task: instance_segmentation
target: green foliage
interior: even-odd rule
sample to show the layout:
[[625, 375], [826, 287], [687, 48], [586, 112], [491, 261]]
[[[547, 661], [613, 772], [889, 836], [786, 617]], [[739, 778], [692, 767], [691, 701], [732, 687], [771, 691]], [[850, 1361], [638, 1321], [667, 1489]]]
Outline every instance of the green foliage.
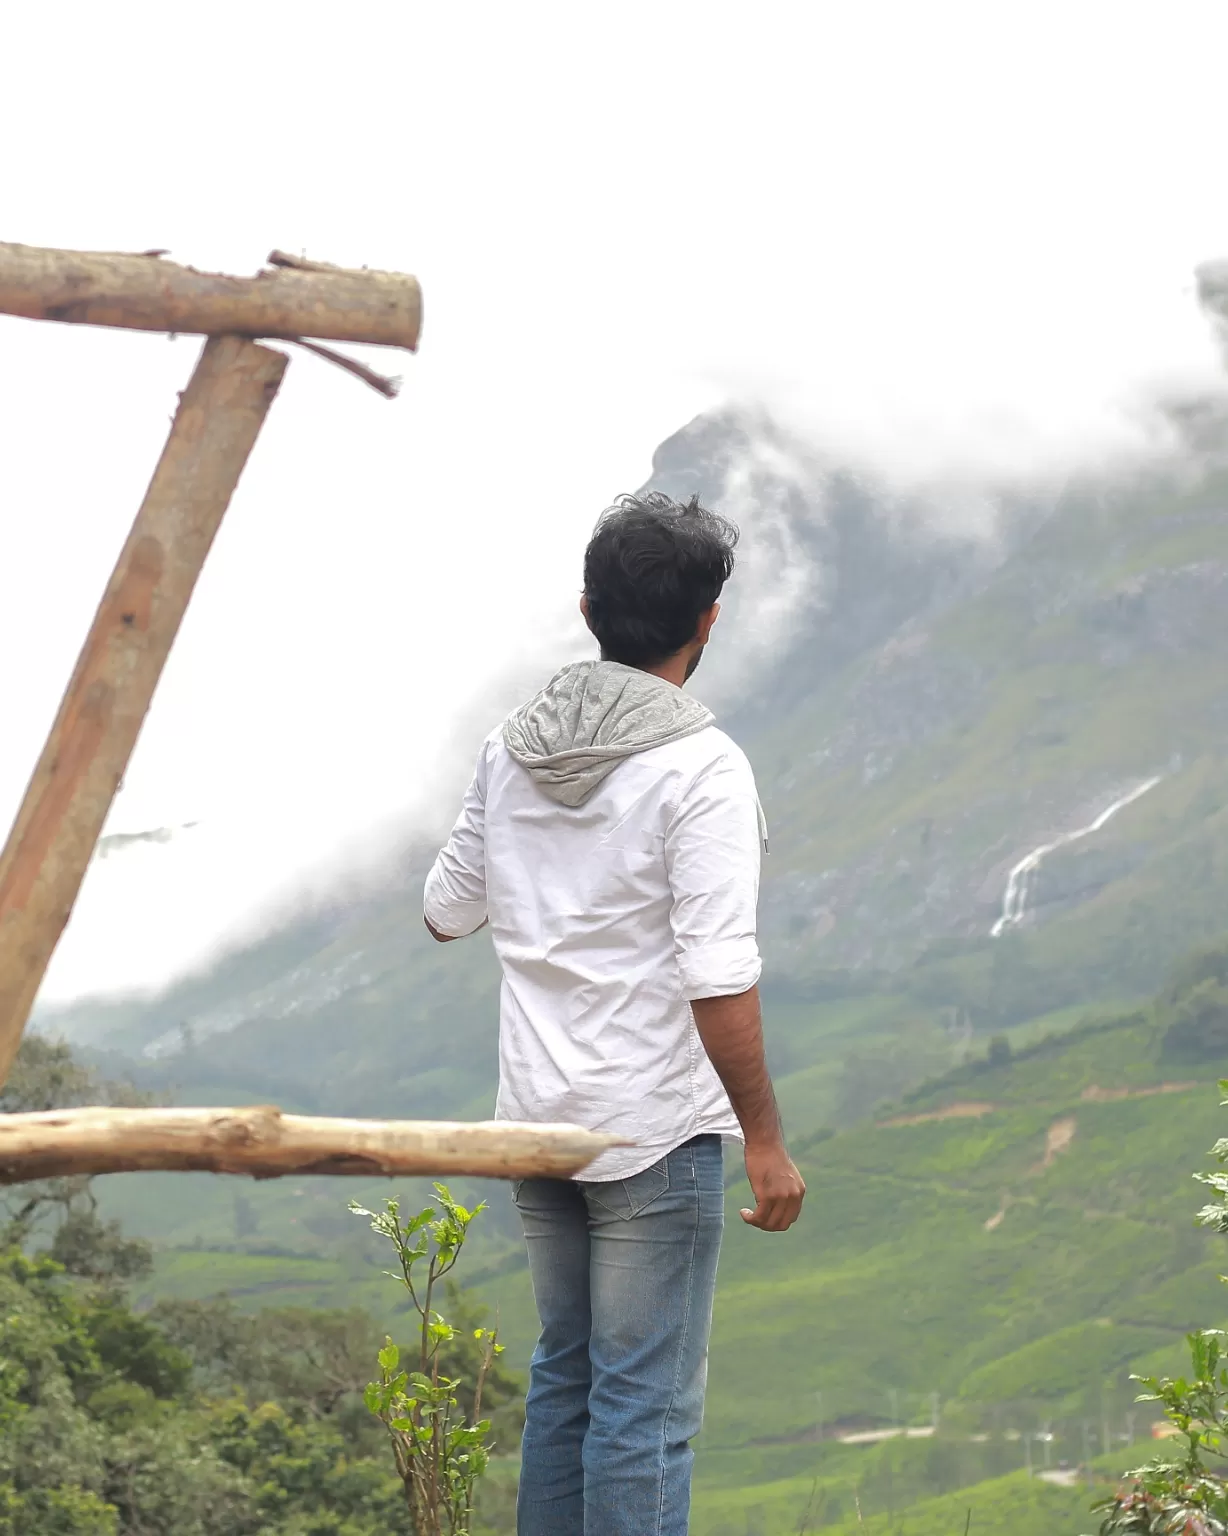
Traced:
[[1173, 968], [1169, 984], [1161, 994], [1161, 1001], [1171, 1004], [1209, 980], [1219, 985], [1228, 985], [1228, 943], [1222, 939], [1214, 943], [1200, 946], [1181, 959]]
[[444, 1184], [434, 1185], [439, 1207], [428, 1206], [402, 1223], [398, 1199], [390, 1198], [378, 1214], [351, 1201], [353, 1213], [369, 1218], [372, 1230], [392, 1244], [401, 1271], [399, 1277], [419, 1318], [418, 1349], [409, 1369], [402, 1367], [400, 1349], [389, 1337], [378, 1353], [379, 1379], [367, 1384], [365, 1405], [386, 1427], [416, 1536], [471, 1536], [475, 1487], [489, 1466], [491, 1421], [481, 1417], [485, 1382], [502, 1349], [495, 1330], [476, 1328], [472, 1334], [482, 1353], [468, 1411], [461, 1409], [458, 1393], [460, 1381], [445, 1374], [443, 1351], [456, 1341], [456, 1328], [433, 1307], [438, 1287], [457, 1263], [471, 1224], [483, 1207], [470, 1211], [454, 1200]]
[[1182, 993], [1168, 1008], [1170, 1019], [1164, 1035], [1164, 1052], [1174, 1058], [1191, 1061], [1221, 1061], [1228, 1056], [1228, 986], [1208, 977]]
[[[1051, 1414], [1068, 1441], [1116, 1410], [1119, 1372], [1172, 1352], [1192, 1323], [1222, 1321], [1207, 1298], [1209, 1232], [1190, 1231], [1179, 1194], [1198, 1149], [1214, 1137], [1198, 1091], [1160, 1097], [1159, 1089], [1218, 1072], [1228, 945], [1179, 974], [1154, 1007], [1132, 1009], [1191, 941], [1215, 936], [1228, 894], [1228, 809], [1222, 589], [1186, 578], [1222, 570], [1228, 541], [1223, 474], [1083, 494], [985, 573], [967, 573], [937, 609], [909, 596], [923, 589], [869, 541], [858, 570], [831, 567], [890, 599], [893, 623], [839, 649], [808, 636], [745, 736], [777, 836], [764, 890], [769, 1034], [785, 1119], [803, 1136], [827, 1125], [844, 1131], [805, 1149], [812, 1218], [771, 1249], [731, 1219], [713, 1340], [712, 1387], [700, 1476], [725, 1501], [754, 1484], [787, 1483], [794, 1529], [815, 1478], [907, 1482], [920, 1531], [959, 1532], [965, 1508], [949, 1490], [974, 1477], [999, 1484], [977, 1507], [974, 1533], [1078, 1530], [1070, 1492], [970, 1463], [895, 1461], [814, 1436], [816, 1413], [845, 1428], [881, 1426], [897, 1411], [915, 1419], [935, 1391], [965, 1434], [1026, 1429]], [[202, 1103], [255, 1097], [339, 1112], [472, 1116], [490, 1111], [497, 970], [484, 943], [457, 962], [423, 933], [415, 874], [396, 890], [272, 935], [151, 1002], [80, 1011], [83, 1029], [133, 1052], [191, 1019], [241, 1003], [250, 1020], [218, 1054], [200, 1047], [149, 1067]], [[249, 1204], [176, 1177], [141, 1218], [164, 1244], [154, 1286], [196, 1296], [233, 1285], [245, 1306], [305, 1298], [379, 1305], [368, 1266], [319, 1225], [323, 1193], [252, 1190]], [[173, 1337], [195, 1359], [194, 1392], [236, 1390], [254, 1411], [266, 1394], [357, 1447], [349, 1357], [379, 1343], [342, 1345], [345, 1328], [302, 1349], [288, 1320], [257, 1346], [230, 1334], [243, 1366]], [[1047, 857], [1034, 886], [1036, 920], [991, 942], [988, 935], [1010, 860], [1099, 806], [1111, 790], [1163, 770], [1163, 783], [1093, 838]], [[498, 1294], [508, 1352], [523, 1360], [533, 1327], [527, 1275], [510, 1241], [482, 1248], [477, 1269], [485, 1295]], [[75, 1406], [81, 1448], [94, 1429], [134, 1434], [170, 1403], [142, 1385], [98, 1378]], [[982, 1117], [876, 1127], [856, 1123], [930, 1076], [906, 1112], [940, 1114], [962, 1099], [993, 1106]], [[1096, 1023], [1034, 1049], [1022, 1039], [1038, 1014], [1098, 1008]], [[145, 1203], [151, 1182], [131, 1178], [109, 1199]], [[717, 1515], [743, 1536], [752, 1521], [745, 1502]], [[1051, 1154], [1048, 1132], [1069, 1119], [1074, 1139]], [[917, 621], [885, 650], [883, 636], [907, 612]], [[72, 1264], [90, 1245], [65, 1237], [60, 1256]], [[107, 1376], [85, 1325], [77, 1343]], [[472, 1367], [446, 1362], [442, 1377], [475, 1379]], [[1010, 1060], [985, 1038], [1009, 1030]], [[866, 1498], [867, 1525], [892, 1518]]]
[[[828, 1502], [823, 1518], [854, 1519], [852, 1493], [859, 1492], [867, 1522], [887, 1520], [889, 1486], [898, 1512], [940, 1507], [957, 1536], [965, 1513], [957, 1489], [990, 1484], [1013, 1468], [1009, 1486], [985, 1492], [973, 1531], [1051, 1536], [1079, 1531], [1091, 1493], [1022, 1482], [1024, 1431], [1051, 1428], [1053, 1465], [1102, 1451], [1104, 1418], [1117, 1444], [1132, 1411], [1145, 1435], [1148, 1408], [1134, 1409], [1128, 1371], [1176, 1374], [1184, 1336], [1196, 1325], [1228, 1322], [1228, 1301], [1214, 1280], [1216, 1239], [1187, 1218], [1189, 1171], [1218, 1130], [1215, 1096], [1196, 1086], [1173, 1094], [1156, 1090], [1200, 1074], [1174, 1070], [1162, 1056], [1157, 1020], [1146, 1010], [1040, 1024], [1065, 1034], [1013, 1044], [1010, 1065], [979, 1068], [932, 1083], [899, 1112], [934, 1116], [968, 1099], [997, 1106], [984, 1115], [827, 1131], [799, 1152], [813, 1214], [780, 1243], [768, 1245], [735, 1218], [746, 1197], [735, 1160], [728, 1163], [730, 1213], [715, 1313], [706, 1426], [697, 1446], [696, 1536], [725, 1523], [744, 1536], [757, 1505], [780, 1510], [762, 1528], [793, 1536], [817, 1475]], [[229, 1314], [290, 1348], [293, 1330], [266, 1301], [313, 1293], [359, 1296], [378, 1307], [377, 1268], [355, 1251], [347, 1264], [317, 1238], [314, 1222], [336, 1190], [305, 1184], [300, 1199], [293, 1188], [250, 1191], [289, 1237], [287, 1212], [312, 1221], [312, 1255], [291, 1259], [183, 1249], [160, 1257], [160, 1283], [203, 1292], [224, 1283], [244, 1292]], [[526, 1362], [536, 1329], [524, 1259], [508, 1243], [483, 1247], [486, 1216], [470, 1233], [463, 1272], [498, 1309], [505, 1361]], [[873, 1447], [840, 1445], [836, 1432], [882, 1428], [898, 1413], [905, 1422], [928, 1424], [934, 1392], [940, 1403], [940, 1437], [895, 1445], [889, 1461]], [[203, 1304], [168, 1300], [154, 1314], [218, 1393], [234, 1389], [235, 1378], [195, 1353], [172, 1323]], [[272, 1387], [267, 1359], [243, 1393], [282, 1400], [296, 1378], [314, 1394], [307, 1355], [300, 1350]], [[360, 1387], [385, 1332], [405, 1348], [401, 1315], [389, 1304], [370, 1334], [353, 1342]], [[866, 999], [830, 1005], [851, 1044], [872, 1016]], [[1045, 1161], [1050, 1127], [1072, 1118], [1076, 1130], [1065, 1150]], [[441, 1364], [441, 1375], [472, 1383], [478, 1361], [474, 1356]], [[512, 1471], [498, 1455], [482, 1489], [508, 1493]], [[1048, 1369], [1060, 1369], [1062, 1397], [1046, 1396]], [[459, 1316], [448, 1299], [440, 1309], [467, 1346]], [[491, 1431], [501, 1451], [515, 1449], [515, 1430]], [[991, 1435], [983, 1454], [971, 1436]], [[347, 1413], [350, 1395], [326, 1419]]]
[[94, 1492], [75, 1486], [52, 1488], [35, 1488], [20, 1493], [12, 1483], [0, 1483], [0, 1536], [30, 1536], [36, 1532], [41, 1536], [117, 1536], [118, 1511]]
[[[1223, 1536], [1228, 1530], [1228, 1485], [1223, 1468], [1228, 1459], [1228, 1356], [1223, 1329], [1202, 1329], [1187, 1336], [1192, 1368], [1190, 1377], [1137, 1376], [1147, 1390], [1138, 1400], [1159, 1404], [1182, 1445], [1180, 1457], [1156, 1458], [1129, 1474], [1134, 1483], [1104, 1502], [1100, 1536], [1163, 1536], [1182, 1532], [1192, 1536]], [[1165, 1001], [1178, 1007], [1194, 999], [1202, 1007], [1212, 992], [1222, 990], [1219, 976], [1225, 953], [1222, 948], [1196, 954], [1180, 971]], [[1228, 1174], [1198, 1173], [1195, 1177], [1214, 1191], [1216, 1198], [1199, 1212], [1199, 1223], [1219, 1233], [1228, 1233]], [[1219, 1139], [1211, 1151], [1221, 1166], [1228, 1164], [1228, 1139]], [[1228, 1081], [1222, 1081], [1220, 1090], [1228, 1093]]]
[[229, 1296], [221, 1295], [198, 1301], [161, 1301], [148, 1315], [191, 1361], [197, 1383], [214, 1396], [238, 1395], [248, 1402], [291, 1401], [314, 1418], [324, 1418], [343, 1408], [348, 1398], [360, 1396], [369, 1374], [369, 1360], [382, 1335], [374, 1320], [360, 1309], [334, 1310], [270, 1306], [253, 1315], [241, 1312]]
[[[164, 1304], [143, 1315], [133, 1309], [123, 1285], [148, 1271], [149, 1246], [126, 1239], [117, 1222], [99, 1218], [92, 1181], [74, 1180], [19, 1187], [12, 1199], [0, 1260], [0, 1536], [379, 1536], [408, 1528], [402, 1486], [385, 1464], [362, 1402], [377, 1326], [365, 1313], [282, 1308], [255, 1318], [242, 1315], [225, 1297], [187, 1307]], [[34, 1038], [26, 1040], [3, 1096], [3, 1109], [48, 1107], [57, 1101], [124, 1097], [75, 1064], [66, 1049]], [[519, 1387], [505, 1371], [489, 1371], [488, 1394], [506, 1409]], [[468, 1322], [481, 1314], [470, 1298], [457, 1309]], [[453, 1228], [467, 1213], [457, 1206], [448, 1214]], [[452, 1262], [460, 1246], [442, 1232]]]
[[[1193, 1175], [1197, 1180], [1213, 1190], [1217, 1198], [1202, 1208], [1198, 1214], [1200, 1224], [1220, 1234], [1228, 1234], [1228, 1175], [1221, 1173], [1200, 1173]], [[1211, 1155], [1223, 1166], [1228, 1165], [1228, 1139], [1220, 1138], [1211, 1149]], [[1221, 1080], [1219, 1085], [1222, 1092], [1228, 1093], [1228, 1080]]]
[[[101, 1220], [93, 1203], [92, 1191], [88, 1187], [79, 1194], [75, 1190], [61, 1191], [49, 1197], [49, 1203], [60, 1205], [60, 1218], [47, 1251], [70, 1274], [102, 1284], [123, 1283], [145, 1276], [152, 1267], [152, 1247], [147, 1241], [125, 1237], [118, 1220]], [[54, 1181], [55, 1184], [72, 1186], [77, 1180]]]
[[398, 1482], [347, 1437], [341, 1416], [321, 1417], [297, 1402], [252, 1404], [240, 1398], [213, 1399], [194, 1388], [187, 1356], [149, 1319], [134, 1315], [118, 1292], [83, 1292], [56, 1262], [11, 1251], [0, 1260], [0, 1536], [49, 1532], [75, 1536], [385, 1536], [404, 1525]]
[[1204, 1330], [1189, 1336], [1192, 1375], [1188, 1378], [1139, 1378], [1148, 1390], [1139, 1400], [1160, 1403], [1183, 1444], [1180, 1456], [1154, 1459], [1130, 1473], [1133, 1485], [1117, 1492], [1098, 1506], [1104, 1513], [1099, 1536], [1223, 1536], [1228, 1530], [1228, 1487], [1223, 1474], [1224, 1446], [1228, 1433], [1228, 1373], [1222, 1341], [1228, 1337], [1222, 1330]]
[[151, 1322], [133, 1313], [120, 1294], [104, 1291], [92, 1298], [84, 1309], [85, 1325], [102, 1369], [148, 1391], [156, 1398], [175, 1398], [188, 1390], [192, 1364], [186, 1354], [169, 1343], [164, 1333]]
[[[70, 1273], [101, 1282], [129, 1280], [150, 1271], [152, 1250], [149, 1242], [124, 1237], [117, 1222], [99, 1219], [92, 1179], [81, 1177], [37, 1181], [12, 1187], [0, 1199], [0, 1248], [28, 1245], [34, 1237], [51, 1233], [50, 1254]], [[106, 1081], [76, 1060], [67, 1044], [28, 1034], [23, 1039], [8, 1079], [0, 1085], [0, 1114], [102, 1103], [121, 1105], [146, 1101], [127, 1083]]]

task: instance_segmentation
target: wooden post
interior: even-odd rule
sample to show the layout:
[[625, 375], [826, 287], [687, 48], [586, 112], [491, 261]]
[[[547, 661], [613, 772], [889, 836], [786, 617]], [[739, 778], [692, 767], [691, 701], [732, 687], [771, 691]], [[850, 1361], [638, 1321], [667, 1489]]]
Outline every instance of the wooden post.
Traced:
[[252, 278], [200, 272], [162, 259], [160, 253], [132, 254], [63, 251], [0, 242], [0, 313], [36, 319], [186, 334], [231, 334], [265, 338], [338, 340], [417, 349], [423, 306], [417, 279], [405, 274], [340, 268], [272, 252], [269, 267]]
[[569, 1177], [618, 1140], [569, 1126], [544, 1124], [372, 1121], [284, 1115], [274, 1106], [233, 1108], [122, 1109], [93, 1107], [0, 1116], [0, 1185], [46, 1178], [134, 1171], [206, 1171], [263, 1178], [315, 1174], [367, 1176], [460, 1175], [495, 1177]]
[[176, 413], [168, 441], [103, 598], [0, 861], [0, 1084], [5, 1080], [49, 960], [65, 926], [200, 571], [288, 362], [283, 354], [230, 334], [209, 339]]
[[[270, 337], [302, 342], [390, 395], [396, 383], [307, 339], [344, 340], [416, 349], [421, 323], [421, 295], [416, 279], [403, 274], [339, 269], [273, 252], [266, 270], [249, 279], [200, 272], [162, 261], [160, 251], [137, 254], [67, 252], [0, 243], [0, 312], [28, 318], [143, 330], [200, 333], [209, 337], [174, 420], [168, 441], [93, 624], [0, 861], [0, 1085], [5, 1081], [49, 961], [68, 919], [204, 560], [283, 375], [288, 359], [245, 338]], [[271, 1107], [226, 1109], [82, 1109], [0, 1116], [0, 1183], [135, 1170], [203, 1170], [267, 1178], [287, 1174], [467, 1174], [504, 1177], [571, 1176], [616, 1140], [567, 1126], [385, 1122], [286, 1116]]]

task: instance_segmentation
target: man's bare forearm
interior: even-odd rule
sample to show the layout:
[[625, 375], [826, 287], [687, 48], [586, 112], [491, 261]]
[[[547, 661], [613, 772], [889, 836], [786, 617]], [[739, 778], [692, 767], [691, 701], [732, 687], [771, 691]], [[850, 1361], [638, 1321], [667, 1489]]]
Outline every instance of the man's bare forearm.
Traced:
[[692, 1001], [692, 1011], [701, 1041], [726, 1090], [744, 1134], [747, 1176], [756, 1202], [754, 1209], [744, 1208], [740, 1215], [750, 1225], [770, 1232], [784, 1232], [799, 1218], [806, 1187], [785, 1147], [779, 1115], [764, 1052], [761, 1012], [757, 987], [741, 994]]
[[696, 1000], [691, 1005], [698, 1032], [708, 1056], [726, 1090], [749, 1146], [784, 1145], [779, 1114], [765, 1056], [759, 990], [755, 987], [741, 994]]

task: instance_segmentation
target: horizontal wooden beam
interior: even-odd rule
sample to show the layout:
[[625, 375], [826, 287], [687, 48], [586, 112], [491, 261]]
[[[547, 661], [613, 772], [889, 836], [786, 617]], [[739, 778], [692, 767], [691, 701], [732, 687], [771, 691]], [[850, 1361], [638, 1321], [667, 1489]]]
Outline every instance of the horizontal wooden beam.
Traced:
[[421, 329], [422, 301], [417, 279], [405, 274], [334, 267], [272, 252], [269, 267], [250, 278], [207, 273], [164, 260], [160, 253], [135, 254], [65, 251], [0, 242], [0, 313], [36, 319], [182, 334], [229, 334], [272, 339], [313, 338], [416, 349]]
[[291, 1175], [544, 1177], [564, 1178], [579, 1172], [604, 1150], [619, 1143], [613, 1138], [565, 1125], [534, 1125], [505, 1122], [460, 1123], [337, 1119], [283, 1114], [274, 1106], [230, 1108], [167, 1108], [145, 1109], [91, 1107], [0, 1116], [0, 1185], [46, 1178], [137, 1171], [204, 1171], [269, 1178]]

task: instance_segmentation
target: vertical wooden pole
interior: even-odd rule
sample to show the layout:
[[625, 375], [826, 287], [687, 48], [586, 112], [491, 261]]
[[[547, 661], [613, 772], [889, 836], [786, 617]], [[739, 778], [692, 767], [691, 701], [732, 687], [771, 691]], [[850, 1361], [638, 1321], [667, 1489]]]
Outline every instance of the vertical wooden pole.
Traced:
[[0, 861], [0, 1085], [5, 1081], [45, 971], [68, 919], [203, 563], [287, 366], [285, 355], [238, 336], [209, 338], [176, 413], [168, 441], [104, 595]]

